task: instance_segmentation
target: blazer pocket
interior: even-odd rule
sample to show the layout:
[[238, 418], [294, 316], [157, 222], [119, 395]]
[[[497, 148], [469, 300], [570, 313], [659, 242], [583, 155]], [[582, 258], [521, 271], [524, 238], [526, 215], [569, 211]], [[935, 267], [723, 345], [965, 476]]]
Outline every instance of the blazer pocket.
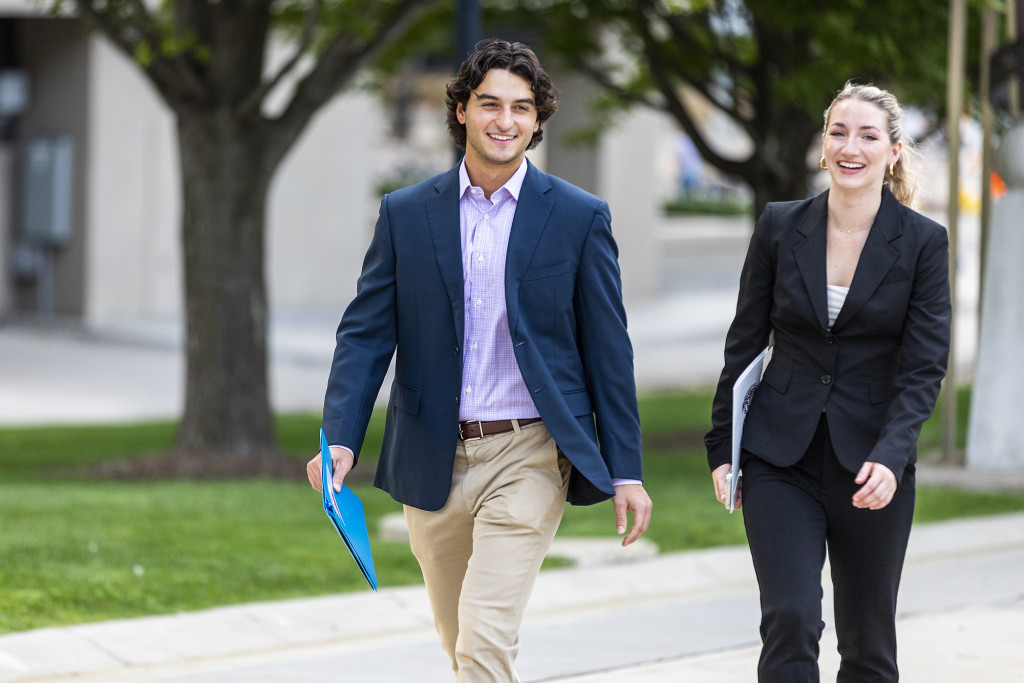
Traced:
[[894, 383], [890, 380], [884, 380], [871, 383], [869, 386], [869, 399], [872, 404], [884, 403], [890, 401], [892, 397], [894, 387]]
[[562, 394], [563, 399], [566, 403], [573, 415], [578, 417], [592, 414], [593, 410], [588, 391], [583, 389]]
[[522, 282], [534, 281], [571, 273], [571, 265], [569, 260], [564, 260], [559, 262], [550, 264], [530, 267], [524, 274]]
[[792, 378], [792, 373], [776, 363], [772, 362], [767, 367], [761, 380], [770, 386], [780, 393], [785, 393]]
[[395, 382], [393, 390], [393, 403], [395, 407], [413, 415], [418, 415], [420, 409], [421, 391], [405, 385]]
[[901, 268], [898, 268], [891, 270], [881, 282], [880, 284], [887, 284], [905, 281], [911, 279], [911, 274], [908, 270]]

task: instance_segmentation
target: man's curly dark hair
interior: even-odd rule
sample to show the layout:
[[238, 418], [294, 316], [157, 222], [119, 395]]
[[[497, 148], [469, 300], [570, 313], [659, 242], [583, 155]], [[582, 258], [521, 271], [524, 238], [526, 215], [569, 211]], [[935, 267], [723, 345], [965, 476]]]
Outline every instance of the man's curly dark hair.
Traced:
[[479, 42], [474, 53], [465, 60], [456, 75], [446, 85], [447, 126], [451, 137], [460, 149], [465, 149], [467, 135], [465, 125], [459, 122], [456, 112], [458, 104], [467, 105], [470, 95], [480, 84], [491, 69], [498, 69], [510, 71], [530, 83], [540, 126], [533, 136], [527, 149], [533, 149], [541, 142], [543, 135], [543, 124], [556, 112], [558, 104], [556, 88], [542, 67], [535, 53], [523, 43], [491, 38]]

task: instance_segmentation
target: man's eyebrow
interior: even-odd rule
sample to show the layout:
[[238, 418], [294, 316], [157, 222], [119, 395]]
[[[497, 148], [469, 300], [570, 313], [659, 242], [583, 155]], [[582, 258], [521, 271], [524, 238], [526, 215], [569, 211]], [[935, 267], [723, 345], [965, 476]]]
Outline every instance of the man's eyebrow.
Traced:
[[[499, 99], [497, 96], [486, 93], [472, 91], [472, 94], [476, 96], [477, 99], [484, 99], [498, 101]], [[534, 105], [535, 103], [533, 98], [521, 98], [513, 101], [516, 103], [523, 103], [527, 104]]]

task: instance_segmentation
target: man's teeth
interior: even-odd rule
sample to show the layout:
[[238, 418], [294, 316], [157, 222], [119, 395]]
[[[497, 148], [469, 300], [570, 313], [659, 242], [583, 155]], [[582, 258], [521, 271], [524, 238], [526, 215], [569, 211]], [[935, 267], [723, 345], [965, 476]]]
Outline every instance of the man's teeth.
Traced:
[[502, 135], [492, 134], [489, 136], [496, 140], [503, 141], [508, 141], [514, 139], [514, 136], [508, 135]]

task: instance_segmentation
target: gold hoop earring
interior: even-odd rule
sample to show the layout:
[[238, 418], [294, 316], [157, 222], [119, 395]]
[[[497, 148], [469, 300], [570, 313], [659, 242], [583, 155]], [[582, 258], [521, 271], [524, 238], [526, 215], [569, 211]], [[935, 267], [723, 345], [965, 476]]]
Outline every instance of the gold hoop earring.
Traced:
[[828, 168], [825, 164], [825, 158], [824, 153], [819, 160], [819, 166], [821, 170], [828, 170]]
[[889, 174], [891, 178], [894, 176], [894, 164], [890, 164], [889, 167]]

